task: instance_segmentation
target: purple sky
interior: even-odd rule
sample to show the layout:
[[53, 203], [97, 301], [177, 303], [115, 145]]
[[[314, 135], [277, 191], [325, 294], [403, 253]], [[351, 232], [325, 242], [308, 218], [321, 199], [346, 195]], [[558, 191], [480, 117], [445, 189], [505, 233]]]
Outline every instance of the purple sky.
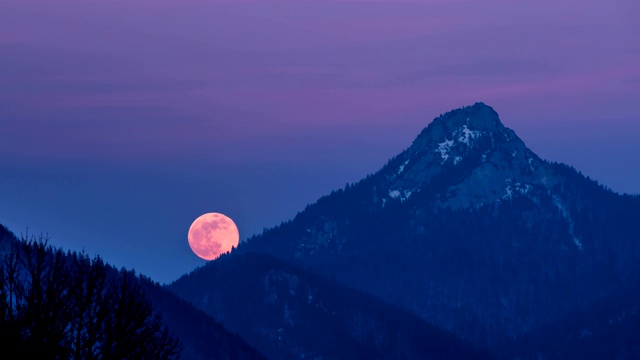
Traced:
[[0, 221], [14, 231], [49, 231], [56, 246], [102, 254], [107, 261], [134, 268], [160, 281], [169, 281], [203, 263], [190, 251], [185, 237], [191, 221], [204, 212], [218, 211], [234, 218], [244, 238], [289, 218], [318, 197], [378, 169], [389, 158], [408, 146], [421, 129], [440, 113], [481, 100], [494, 107], [504, 121], [542, 158], [565, 162], [619, 192], [640, 193], [640, 3], [633, 0], [442, 1], [360, 0], [343, 1], [67, 0], [0, 0]]

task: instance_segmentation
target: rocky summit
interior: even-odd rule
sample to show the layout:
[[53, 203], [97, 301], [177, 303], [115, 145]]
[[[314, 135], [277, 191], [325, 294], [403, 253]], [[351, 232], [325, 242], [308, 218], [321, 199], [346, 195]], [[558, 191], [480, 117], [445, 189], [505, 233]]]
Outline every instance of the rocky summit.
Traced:
[[535, 187], [551, 188], [556, 182], [548, 165], [524, 145], [512, 130], [505, 127], [494, 110], [482, 102], [475, 105], [452, 111], [437, 118], [421, 133], [409, 148], [395, 158], [381, 172], [386, 179], [384, 191], [388, 190], [388, 197], [380, 197], [383, 204], [389, 198], [397, 198], [404, 200], [432, 182], [440, 175], [452, 172], [460, 174], [457, 179], [447, 184], [449, 188], [439, 196], [438, 203], [442, 206], [453, 208], [476, 206], [491, 202], [510, 198], [516, 193], [527, 193]]

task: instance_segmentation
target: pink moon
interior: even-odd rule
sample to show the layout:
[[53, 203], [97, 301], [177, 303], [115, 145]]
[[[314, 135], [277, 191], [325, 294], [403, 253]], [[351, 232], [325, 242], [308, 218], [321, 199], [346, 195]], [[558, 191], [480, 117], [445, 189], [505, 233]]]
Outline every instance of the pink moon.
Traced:
[[231, 251], [233, 247], [237, 247], [239, 240], [239, 232], [237, 227], [233, 220], [223, 214], [217, 213], [207, 213], [197, 218], [192, 224], [188, 233], [188, 241], [191, 248], [194, 253], [201, 258], [207, 260], [214, 260], [224, 253]]

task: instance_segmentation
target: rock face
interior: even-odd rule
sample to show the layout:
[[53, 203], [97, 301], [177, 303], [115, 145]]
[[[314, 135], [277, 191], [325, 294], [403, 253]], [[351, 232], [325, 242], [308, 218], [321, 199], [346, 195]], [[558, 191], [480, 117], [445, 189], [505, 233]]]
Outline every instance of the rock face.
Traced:
[[515, 193], [525, 193], [531, 191], [535, 185], [552, 186], [555, 182], [548, 165], [526, 147], [513, 131], [505, 127], [494, 110], [481, 102], [474, 105], [457, 110], [436, 118], [418, 137], [408, 149], [394, 159], [382, 172], [386, 178], [385, 189], [390, 197], [405, 200], [414, 193], [429, 185], [439, 175], [457, 171], [465, 174], [458, 183], [446, 184], [448, 188], [439, 200], [439, 205], [455, 209], [481, 205], [511, 197]]
[[478, 345], [496, 349], [564, 316], [570, 312], [586, 308], [640, 276], [640, 244], [633, 222], [640, 217], [639, 197], [616, 195], [567, 166], [543, 161], [527, 148], [514, 132], [503, 125], [494, 110], [485, 104], [479, 103], [440, 116], [425, 128], [408, 149], [392, 159], [377, 173], [324, 197], [298, 214], [295, 218], [242, 244], [237, 251], [266, 252], [282, 259], [303, 265], [318, 273], [399, 306]]

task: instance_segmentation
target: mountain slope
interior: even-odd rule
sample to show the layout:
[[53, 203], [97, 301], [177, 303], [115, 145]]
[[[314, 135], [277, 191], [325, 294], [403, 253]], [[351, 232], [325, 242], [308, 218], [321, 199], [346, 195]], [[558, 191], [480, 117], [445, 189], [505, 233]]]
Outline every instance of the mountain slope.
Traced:
[[600, 359], [622, 360], [627, 359], [640, 359], [640, 284], [636, 284], [583, 311], [572, 313], [560, 320], [542, 328], [514, 343], [512, 349], [504, 354], [510, 358], [525, 359]]
[[618, 195], [587, 179], [568, 166], [542, 161], [514, 133], [503, 125], [494, 110], [481, 102], [440, 116], [425, 128], [409, 148], [391, 160], [378, 172], [353, 185], [324, 197], [297, 215], [294, 219], [249, 240], [238, 248], [238, 252], [263, 252], [304, 266], [346, 285], [366, 292], [413, 312], [424, 319], [480, 345], [495, 349], [571, 312], [588, 307], [639, 278], [640, 246], [634, 221], [640, 217], [640, 198]]
[[323, 358], [330, 359], [489, 359], [489, 355], [478, 352], [468, 343], [449, 333], [436, 328], [411, 314], [391, 306], [373, 297], [326, 280], [299, 267], [264, 254], [246, 253], [224, 256], [187, 275], [170, 285], [170, 289], [191, 302], [199, 308], [221, 320], [228, 328], [239, 333], [259, 350], [270, 358], [279, 359]]
[[198, 309], [156, 283], [154, 283], [147, 279], [141, 278], [141, 285], [150, 299], [155, 310], [162, 316], [163, 322], [181, 342], [182, 348], [180, 359], [187, 360], [232, 359], [264, 359], [264, 357], [251, 346], [240, 336], [230, 332], [220, 323], [204, 312]]

